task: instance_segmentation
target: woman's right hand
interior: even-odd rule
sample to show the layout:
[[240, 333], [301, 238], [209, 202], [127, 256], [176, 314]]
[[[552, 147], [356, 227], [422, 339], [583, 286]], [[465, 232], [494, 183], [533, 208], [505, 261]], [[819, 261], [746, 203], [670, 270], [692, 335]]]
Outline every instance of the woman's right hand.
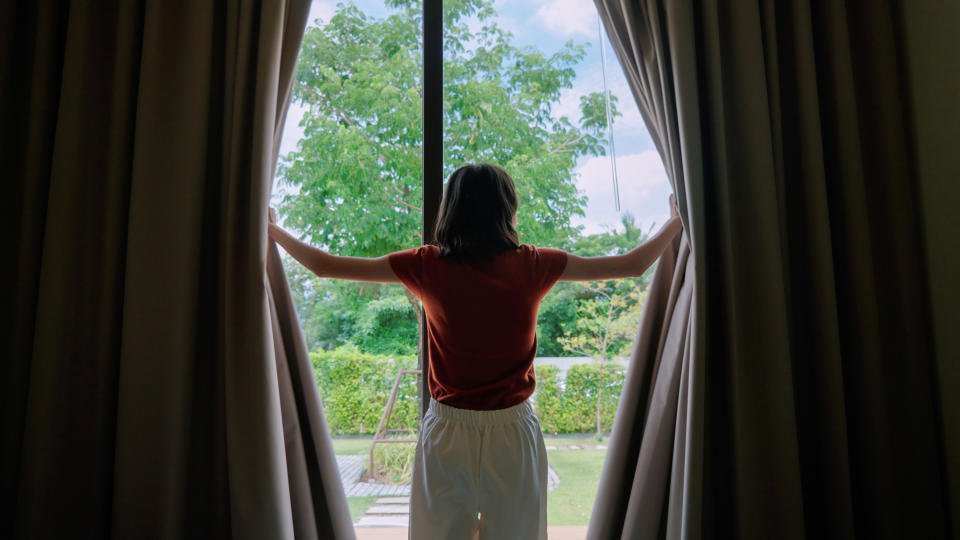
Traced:
[[670, 218], [664, 225], [664, 229], [671, 238], [673, 238], [682, 233], [683, 225], [679, 213], [676, 197], [673, 193], [669, 196], [670, 212]]

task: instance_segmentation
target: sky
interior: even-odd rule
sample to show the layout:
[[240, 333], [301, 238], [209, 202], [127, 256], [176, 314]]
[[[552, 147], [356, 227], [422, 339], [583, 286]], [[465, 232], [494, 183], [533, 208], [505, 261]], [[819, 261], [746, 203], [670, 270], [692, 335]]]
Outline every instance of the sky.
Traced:
[[[601, 55], [599, 45], [598, 20], [593, 0], [495, 0], [498, 26], [514, 34], [514, 44], [534, 46], [545, 53], [556, 51], [568, 40], [588, 44], [586, 58], [576, 67], [577, 75], [572, 88], [564, 91], [554, 112], [557, 116], [566, 115], [574, 121], [579, 118], [579, 97], [587, 93], [603, 91]], [[613, 131], [621, 211], [631, 213], [643, 229], [664, 223], [669, 215], [668, 197], [670, 190], [666, 174], [616, 58], [604, 32], [606, 55], [607, 87], [618, 99], [617, 106], [622, 115], [613, 121]], [[578, 188], [588, 199], [585, 218], [574, 217], [574, 225], [583, 225], [585, 235], [620, 228], [621, 213], [616, 212], [612, 179], [610, 153], [606, 156], [581, 158], [577, 164]], [[293, 150], [303, 133], [298, 124], [305, 111], [295, 103], [291, 103], [281, 143], [281, 156]], [[310, 25], [329, 20], [337, 8], [334, 1], [315, 1], [311, 4]], [[381, 0], [353, 0], [367, 15], [378, 16], [389, 12]]]

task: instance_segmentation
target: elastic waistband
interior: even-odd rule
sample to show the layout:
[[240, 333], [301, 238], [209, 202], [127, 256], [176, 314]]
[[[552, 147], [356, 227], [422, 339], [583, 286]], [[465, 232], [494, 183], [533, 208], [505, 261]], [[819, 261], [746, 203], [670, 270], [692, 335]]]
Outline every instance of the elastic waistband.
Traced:
[[429, 402], [427, 414], [432, 414], [450, 421], [465, 423], [478, 426], [497, 425], [512, 423], [524, 418], [535, 415], [532, 406], [528, 400], [504, 409], [492, 410], [474, 410], [462, 409], [440, 403], [431, 397]]

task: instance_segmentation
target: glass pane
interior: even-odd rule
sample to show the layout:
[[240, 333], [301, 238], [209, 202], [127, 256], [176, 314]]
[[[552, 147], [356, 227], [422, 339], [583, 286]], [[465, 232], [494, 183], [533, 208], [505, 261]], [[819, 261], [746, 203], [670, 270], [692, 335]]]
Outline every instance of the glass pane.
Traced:
[[[312, 2], [309, 26], [300, 51], [293, 100], [288, 115], [273, 198], [283, 226], [300, 235], [301, 239], [337, 255], [376, 257], [421, 244], [422, 65], [420, 1], [361, 0], [346, 3]], [[368, 458], [373, 438], [400, 368], [417, 368], [418, 302], [400, 284], [381, 284], [319, 279], [289, 257], [285, 266], [313, 362], [352, 516], [359, 531], [368, 526], [394, 526], [398, 538], [406, 538], [405, 494], [409, 493], [409, 455], [413, 453], [414, 443], [376, 444], [372, 478]], [[417, 375], [404, 375], [389, 424], [390, 429], [417, 428]], [[391, 438], [415, 438], [416, 432], [389, 432]]]
[[[563, 249], [585, 257], [621, 253], [638, 245], [656, 224], [662, 224], [669, 217], [669, 185], [661, 162], [597, 16], [593, 0], [464, 0], [446, 3], [444, 64], [445, 176], [464, 164], [486, 162], [503, 167], [514, 179], [520, 201], [517, 229], [522, 243]], [[548, 521], [552, 534], [567, 526], [562, 534], [585, 534], [630, 351], [646, 295], [650, 272], [645, 277], [585, 283], [559, 282], [541, 303], [538, 320], [537, 389], [532, 399], [545, 434], [551, 471], [560, 484], [549, 484]]]

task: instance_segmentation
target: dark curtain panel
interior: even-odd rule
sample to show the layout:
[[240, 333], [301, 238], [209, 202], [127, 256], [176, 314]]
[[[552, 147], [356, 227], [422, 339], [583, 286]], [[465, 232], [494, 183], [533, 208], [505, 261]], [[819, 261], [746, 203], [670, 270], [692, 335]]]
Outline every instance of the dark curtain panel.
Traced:
[[[650, 337], [641, 331], [624, 396], [611, 444], [590, 529], [591, 538], [707, 537], [728, 538], [943, 538], [950, 534], [944, 448], [922, 224], [923, 214], [918, 202], [915, 125], [909, 100], [901, 6], [895, 2], [802, 0], [722, 3], [710, 1], [596, 0], [608, 34], [675, 187], [690, 240], [695, 285], [690, 319], [678, 322], [667, 307], [648, 306], [643, 324], [661, 328]], [[659, 343], [679, 325], [687, 328], [691, 352], [667, 355]], [[668, 472], [654, 469], [667, 461], [659, 447], [673, 429]], [[672, 374], [677, 355], [683, 358], [676, 396]]]
[[907, 47], [905, 61], [909, 69], [909, 89], [913, 126], [912, 148], [921, 195], [920, 202], [925, 229], [926, 257], [938, 370], [939, 395], [945, 452], [947, 456], [947, 475], [950, 481], [949, 499], [953, 538], [960, 538], [960, 402], [960, 394], [953, 389], [960, 388], [960, 331], [960, 281], [957, 277], [960, 266], [960, 179], [960, 163], [956, 142], [960, 140], [960, 63], [960, 3], [954, 0], [928, 0], [921, 2], [905, 2], [901, 7], [902, 27]]
[[310, 5], [307, 0], [240, 2], [22, 2], [4, 5], [0, 20], [0, 150], [4, 167], [0, 211], [6, 241], [2, 245], [0, 290], [2, 370], [2, 444], [0, 448], [0, 536], [12, 538], [164, 537], [337, 538], [353, 536], [322, 413], [275, 250], [271, 251], [268, 283], [265, 213], [297, 52]]

